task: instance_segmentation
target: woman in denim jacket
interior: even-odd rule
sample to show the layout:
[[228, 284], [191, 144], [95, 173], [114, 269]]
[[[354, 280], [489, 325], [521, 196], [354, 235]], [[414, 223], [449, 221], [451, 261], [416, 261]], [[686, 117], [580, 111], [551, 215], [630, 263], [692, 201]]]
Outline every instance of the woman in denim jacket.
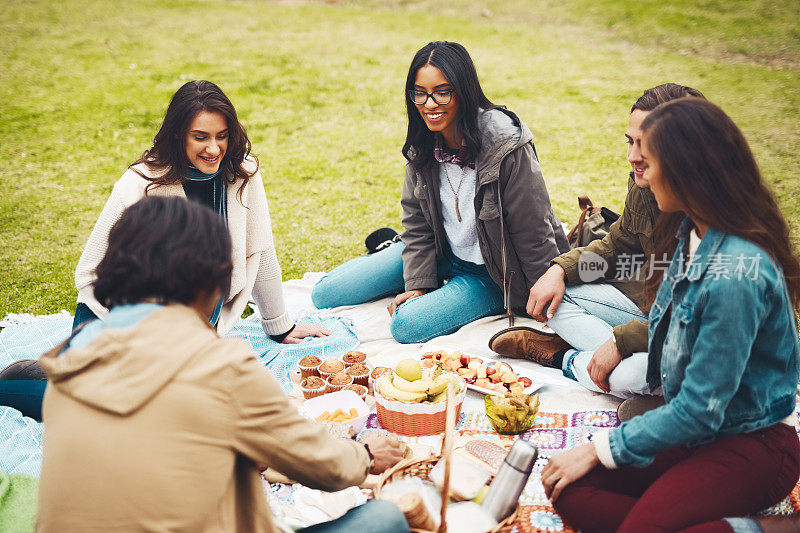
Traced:
[[800, 474], [800, 446], [795, 428], [795, 398], [800, 370], [800, 354], [794, 310], [800, 301], [800, 266], [792, 251], [787, 224], [762, 179], [746, 140], [731, 119], [717, 106], [698, 98], [683, 98], [657, 107], [643, 122], [642, 154], [646, 165], [645, 176], [662, 212], [672, 215], [660, 218], [655, 235], [662, 248], [675, 241], [665, 230], [681, 216], [677, 245], [650, 312], [648, 382], [662, 385], [666, 404], [605, 433], [594, 434], [593, 442], [553, 457], [542, 472], [542, 482], [557, 511], [571, 524], [588, 531], [743, 531], [756, 526], [748, 519], [722, 519], [755, 513], [783, 499], [794, 486]]

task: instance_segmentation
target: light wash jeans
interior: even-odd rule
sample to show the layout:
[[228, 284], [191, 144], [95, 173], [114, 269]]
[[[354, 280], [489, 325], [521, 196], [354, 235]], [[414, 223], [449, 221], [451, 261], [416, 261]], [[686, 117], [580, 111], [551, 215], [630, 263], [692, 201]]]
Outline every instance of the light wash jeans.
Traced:
[[364, 504], [354, 508], [338, 519], [298, 530], [299, 533], [408, 533], [409, 529], [404, 515], [396, 505], [386, 500], [371, 500]]
[[[633, 320], [648, 321], [648, 315], [641, 311], [635, 303], [612, 285], [604, 284], [585, 284], [566, 288], [566, 293], [553, 318], [549, 319], [547, 323], [557, 334], [576, 350], [567, 350], [562, 368], [564, 375], [575, 380], [588, 389], [597, 392], [602, 392], [590, 378], [587, 367], [596, 349], [611, 338], [613, 327], [627, 323]], [[638, 352], [622, 360], [619, 365], [607, 376], [611, 395], [621, 398], [628, 398], [635, 395], [652, 394], [647, 385], [646, 379], [648, 360], [648, 352]]]
[[[448, 252], [448, 256], [436, 263], [440, 282], [447, 280], [443, 286], [424, 295], [404, 302], [396, 309], [391, 319], [391, 333], [395, 340], [401, 343], [421, 343], [438, 336], [453, 333], [464, 325], [483, 317], [503, 313], [503, 295], [501, 290], [490, 277], [484, 265], [479, 265], [462, 260]], [[328, 308], [349, 305], [355, 305], [404, 292], [403, 266], [401, 254], [405, 244], [398, 242], [379, 252], [353, 259], [335, 268], [318, 282], [312, 290], [311, 298], [316, 308]]]

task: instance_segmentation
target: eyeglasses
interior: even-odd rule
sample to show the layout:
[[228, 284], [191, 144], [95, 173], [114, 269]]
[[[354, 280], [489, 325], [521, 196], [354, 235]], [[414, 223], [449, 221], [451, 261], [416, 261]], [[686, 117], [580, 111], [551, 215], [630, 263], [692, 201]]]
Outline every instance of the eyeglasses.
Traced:
[[451, 89], [446, 90], [439, 90], [429, 93], [419, 90], [408, 90], [409, 99], [416, 105], [426, 105], [428, 98], [432, 98], [435, 103], [439, 105], [445, 105], [451, 102], [453, 90]]

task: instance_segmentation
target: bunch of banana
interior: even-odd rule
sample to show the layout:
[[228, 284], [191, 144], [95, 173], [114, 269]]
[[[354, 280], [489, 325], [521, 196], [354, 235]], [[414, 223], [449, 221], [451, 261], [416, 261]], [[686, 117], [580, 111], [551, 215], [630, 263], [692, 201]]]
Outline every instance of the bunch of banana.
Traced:
[[[447, 374], [442, 374], [441, 369], [437, 367], [417, 370], [403, 360], [398, 367], [398, 371], [388, 372], [380, 377], [377, 384], [378, 390], [385, 396], [391, 399], [412, 402], [421, 402], [426, 401], [435, 402], [444, 400], [448, 386], [451, 382], [457, 391], [461, 388], [461, 384], [457, 377]], [[406, 374], [405, 378], [400, 373]], [[417, 379], [407, 379], [409, 377]], [[412, 367], [410, 372], [407, 370]]]

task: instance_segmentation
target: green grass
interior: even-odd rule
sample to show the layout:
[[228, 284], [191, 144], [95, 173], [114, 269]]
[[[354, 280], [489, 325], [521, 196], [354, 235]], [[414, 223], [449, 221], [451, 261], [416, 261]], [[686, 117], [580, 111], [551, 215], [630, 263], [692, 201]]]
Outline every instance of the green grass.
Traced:
[[217, 82], [234, 102], [261, 161], [281, 265], [287, 279], [311, 270], [326, 270], [362, 251], [365, 234], [385, 224], [400, 229], [399, 193], [403, 174], [401, 149], [405, 127], [402, 87], [413, 52], [432, 39], [461, 41], [472, 54], [488, 97], [516, 111], [533, 131], [554, 206], [562, 219], [573, 223], [577, 215], [576, 196], [587, 191], [596, 202], [619, 209], [624, 196], [627, 167], [623, 134], [630, 105], [643, 89], [669, 80], [695, 86], [724, 108], [743, 129], [795, 232], [800, 229], [800, 183], [797, 178], [800, 105], [800, 1], [717, 1], [521, 0], [517, 2], [452, 0], [448, 3], [410, 0], [325, 3], [270, 3], [251, 1], [108, 2], [80, 0], [70, 2], [6, 0], [0, 22], [0, 202], [0, 312], [47, 313], [74, 307], [73, 272], [83, 245], [113, 185], [128, 164], [149, 146], [171, 95], [186, 80], [202, 78]]

